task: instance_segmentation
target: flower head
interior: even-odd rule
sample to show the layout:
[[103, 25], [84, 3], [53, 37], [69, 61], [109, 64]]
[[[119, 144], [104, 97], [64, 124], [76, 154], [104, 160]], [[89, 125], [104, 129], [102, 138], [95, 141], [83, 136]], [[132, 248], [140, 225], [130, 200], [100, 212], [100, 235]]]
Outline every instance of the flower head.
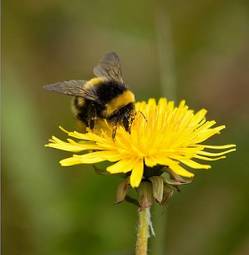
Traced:
[[[155, 166], [163, 166], [167, 167], [177, 175], [190, 178], [195, 175], [187, 169], [189, 168], [198, 169], [207, 169], [211, 167], [209, 164], [204, 164], [196, 161], [212, 161], [224, 158], [226, 154], [235, 150], [235, 145], [231, 144], [227, 145], [207, 145], [202, 143], [212, 136], [219, 133], [225, 126], [220, 126], [214, 127], [216, 121], [207, 121], [205, 117], [207, 111], [203, 109], [195, 113], [185, 105], [185, 101], [181, 101], [179, 106], [175, 107], [174, 102], [161, 98], [157, 104], [155, 100], [151, 99], [147, 102], [140, 102], [136, 103], [136, 115], [131, 127], [130, 134], [121, 125], [117, 129], [115, 139], [112, 138], [112, 126], [105, 121], [101, 122], [97, 127], [84, 133], [75, 132], [69, 132], [61, 128], [64, 131], [71, 137], [77, 139], [77, 141], [69, 139], [65, 142], [55, 137], [49, 140], [47, 146], [58, 149], [77, 153], [84, 152], [81, 156], [78, 154], [60, 161], [61, 166], [69, 166], [79, 164], [92, 164], [104, 161], [114, 162], [106, 170], [110, 173], [126, 173], [130, 174], [130, 183], [132, 187], [138, 187], [144, 175], [144, 169], [153, 171]], [[221, 152], [215, 152], [212, 150], [221, 150]]]

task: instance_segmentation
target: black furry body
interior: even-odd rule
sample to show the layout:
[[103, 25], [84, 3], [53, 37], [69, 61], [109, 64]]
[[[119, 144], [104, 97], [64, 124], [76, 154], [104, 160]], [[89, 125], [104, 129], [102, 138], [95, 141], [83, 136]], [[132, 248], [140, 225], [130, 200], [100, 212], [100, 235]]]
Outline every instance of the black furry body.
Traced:
[[97, 85], [95, 85], [93, 89], [95, 89], [96, 92], [95, 92], [100, 102], [104, 105], [108, 103], [115, 98], [123, 93], [128, 90], [125, 85], [125, 84], [118, 83], [115, 81], [107, 81]]
[[119, 109], [114, 110], [112, 114], [108, 116], [105, 113], [107, 105], [112, 101], [116, 99], [121, 95], [128, 90], [124, 84], [120, 84], [114, 81], [107, 81], [102, 83], [95, 85], [91, 88], [95, 90], [94, 92], [97, 96], [99, 101], [93, 100], [89, 100], [85, 98], [81, 97], [75, 97], [73, 102], [75, 110], [76, 116], [79, 120], [83, 122], [87, 127], [94, 128], [95, 122], [98, 119], [106, 119], [115, 125], [119, 123], [123, 125], [126, 130], [129, 131], [130, 126], [132, 119], [132, 113], [134, 110], [134, 103], [132, 102], [125, 105]]

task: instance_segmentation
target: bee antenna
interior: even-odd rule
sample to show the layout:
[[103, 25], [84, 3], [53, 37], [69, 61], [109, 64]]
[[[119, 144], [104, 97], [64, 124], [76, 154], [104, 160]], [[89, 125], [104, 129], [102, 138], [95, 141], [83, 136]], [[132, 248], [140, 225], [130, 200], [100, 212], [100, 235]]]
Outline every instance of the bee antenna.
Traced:
[[142, 111], [138, 111], [138, 113], [140, 113], [147, 123], [147, 121], [148, 121], [146, 117]]

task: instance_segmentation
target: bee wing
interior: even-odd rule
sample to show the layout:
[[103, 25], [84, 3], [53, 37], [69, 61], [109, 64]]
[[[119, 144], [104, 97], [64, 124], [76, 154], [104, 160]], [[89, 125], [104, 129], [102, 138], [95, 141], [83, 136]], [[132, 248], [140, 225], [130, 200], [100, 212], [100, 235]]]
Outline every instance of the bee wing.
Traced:
[[121, 66], [119, 57], [118, 56], [115, 52], [110, 52], [106, 54], [105, 54], [98, 64], [98, 65], [94, 67], [93, 72], [96, 76], [103, 76], [107, 78], [108, 80], [112, 80], [116, 81], [120, 83], [124, 83], [122, 76]]
[[71, 80], [67, 81], [59, 82], [53, 84], [49, 84], [42, 87], [47, 90], [52, 91], [66, 95], [73, 96], [78, 96], [94, 101], [98, 102], [98, 98], [96, 94], [94, 92], [96, 91], [92, 90], [90, 91], [84, 88], [86, 81], [82, 80]]

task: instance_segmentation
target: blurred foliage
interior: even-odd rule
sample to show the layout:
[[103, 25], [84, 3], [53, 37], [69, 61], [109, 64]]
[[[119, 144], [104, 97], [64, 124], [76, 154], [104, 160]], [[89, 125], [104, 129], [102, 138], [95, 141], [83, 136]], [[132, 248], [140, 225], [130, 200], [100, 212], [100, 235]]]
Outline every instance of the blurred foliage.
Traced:
[[238, 143], [238, 151], [228, 156], [227, 160], [213, 163], [212, 170], [197, 173], [195, 181], [173, 197], [170, 203], [157, 218], [157, 223], [167, 217], [166, 235], [160, 239], [167, 244], [165, 254], [218, 254], [246, 255], [249, 250], [249, 231], [248, 216], [249, 212], [248, 167], [249, 123], [248, 118], [249, 110], [249, 1], [216, 1], [212, 0], [190, 1], [121, 1], [52, 1], [11, 0], [3, 1], [2, 16], [2, 72], [2, 102], [3, 116], [2, 143], [2, 181], [3, 235], [2, 252], [7, 255], [36, 254], [70, 255], [85, 254], [133, 254], [136, 229], [136, 209], [128, 204], [114, 205], [115, 190], [119, 180], [117, 176], [108, 177], [96, 175], [92, 169], [82, 166], [67, 168], [60, 168], [57, 161], [65, 156], [62, 152], [43, 148], [51, 134], [60, 134], [57, 127], [59, 123], [68, 129], [74, 129], [74, 121], [70, 111], [70, 98], [48, 93], [41, 88], [43, 84], [69, 79], [86, 79], [91, 77], [93, 64], [107, 51], [114, 50], [121, 55], [124, 77], [139, 99], [163, 96], [185, 98], [190, 106], [196, 109], [204, 107], [209, 109], [208, 117], [216, 119], [218, 123], [225, 123], [228, 127], [221, 136], [214, 139], [216, 143]]

